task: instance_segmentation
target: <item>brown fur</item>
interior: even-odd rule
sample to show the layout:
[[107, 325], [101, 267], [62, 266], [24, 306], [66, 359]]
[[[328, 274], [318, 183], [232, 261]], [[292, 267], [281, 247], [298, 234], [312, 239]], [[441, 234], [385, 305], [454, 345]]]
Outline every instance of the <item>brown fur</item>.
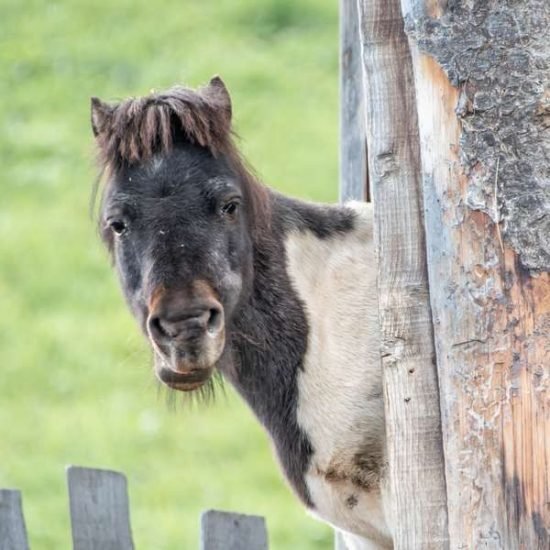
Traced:
[[327, 481], [336, 483], [343, 481], [349, 481], [358, 487], [367, 490], [367, 491], [378, 488], [380, 481], [380, 475], [383, 459], [383, 453], [380, 445], [371, 444], [364, 444], [364, 448], [354, 455], [351, 461], [346, 457], [335, 457], [324, 471], [317, 470], [319, 474], [324, 476]]

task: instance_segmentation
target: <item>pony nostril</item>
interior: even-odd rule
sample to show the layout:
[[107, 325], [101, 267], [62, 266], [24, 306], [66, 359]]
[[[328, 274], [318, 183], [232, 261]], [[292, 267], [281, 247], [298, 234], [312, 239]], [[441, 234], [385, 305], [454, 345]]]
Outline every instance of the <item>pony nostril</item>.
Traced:
[[219, 306], [212, 304], [213, 307], [206, 307], [195, 308], [174, 312], [164, 312], [151, 315], [148, 320], [148, 331], [151, 338], [160, 344], [162, 343], [166, 344], [173, 339], [181, 339], [196, 338], [202, 333], [207, 332], [211, 335], [217, 335], [223, 326], [223, 309]]
[[149, 325], [149, 330], [154, 339], [161, 338], [165, 338], [170, 336], [169, 332], [166, 329], [162, 322], [160, 317], [156, 316], [150, 318], [148, 323]]
[[217, 308], [211, 308], [209, 311], [209, 316], [207, 324], [207, 328], [208, 332], [212, 334], [217, 333], [221, 329], [223, 320], [221, 310]]

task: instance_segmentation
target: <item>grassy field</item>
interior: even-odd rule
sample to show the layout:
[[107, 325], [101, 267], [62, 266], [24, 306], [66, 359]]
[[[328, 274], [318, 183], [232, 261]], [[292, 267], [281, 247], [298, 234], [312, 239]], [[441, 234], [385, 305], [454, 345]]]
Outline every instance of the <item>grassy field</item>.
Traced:
[[175, 82], [200, 85], [219, 72], [232, 91], [236, 126], [245, 152], [266, 182], [284, 192], [316, 200], [337, 199], [337, 2], [313, 0], [205, 0], [197, 1], [89, 0], [0, 0], [0, 160], [0, 487], [18, 487], [24, 492], [24, 506], [33, 550], [58, 550], [70, 547], [64, 467], [70, 463], [123, 470], [129, 479], [133, 528], [137, 550], [197, 549], [199, 512], [207, 507], [230, 509], [267, 516], [272, 549], [330, 549], [332, 537], [330, 529], [308, 517], [285, 486], [263, 432], [231, 390], [212, 407], [189, 410], [167, 406], [164, 392], [159, 392], [151, 371], [149, 354], [123, 302], [89, 215], [90, 190], [95, 176], [89, 118], [89, 96], [114, 99], [169, 86]]

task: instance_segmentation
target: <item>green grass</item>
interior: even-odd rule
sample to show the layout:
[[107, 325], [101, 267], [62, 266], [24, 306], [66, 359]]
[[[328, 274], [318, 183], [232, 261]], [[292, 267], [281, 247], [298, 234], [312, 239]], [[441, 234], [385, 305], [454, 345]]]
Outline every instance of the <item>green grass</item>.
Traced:
[[164, 393], [158, 391], [151, 372], [149, 353], [124, 304], [88, 214], [90, 191], [95, 176], [89, 117], [89, 96], [115, 99], [181, 83], [200, 85], [219, 72], [232, 92], [236, 125], [246, 155], [267, 183], [287, 193], [321, 201], [337, 199], [337, 3], [314, 0], [203, 0], [199, 2], [76, 0], [1, 0], [0, 53], [0, 418], [0, 487], [17, 487], [23, 491], [25, 515], [33, 549], [56, 550], [70, 547], [64, 468], [67, 463], [119, 469], [128, 475], [134, 536], [138, 550], [197, 549], [199, 511], [208, 508], [225, 508], [267, 516], [272, 549], [331, 549], [331, 529], [309, 518], [284, 484], [265, 435], [248, 410], [231, 391], [211, 407], [191, 410], [167, 407]]

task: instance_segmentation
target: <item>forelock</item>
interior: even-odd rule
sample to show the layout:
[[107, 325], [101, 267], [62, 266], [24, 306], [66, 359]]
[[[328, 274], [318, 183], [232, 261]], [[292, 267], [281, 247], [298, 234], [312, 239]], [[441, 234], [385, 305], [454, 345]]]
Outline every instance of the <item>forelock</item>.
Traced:
[[115, 105], [105, 105], [105, 113], [96, 138], [100, 162], [104, 168], [108, 167], [116, 170], [125, 165], [132, 165], [150, 160], [155, 156], [167, 154], [173, 147], [174, 141], [180, 135], [190, 142], [209, 149], [214, 156], [225, 153], [231, 146], [231, 122], [229, 114], [217, 95], [205, 93], [205, 89], [194, 90], [180, 86], [176, 86], [166, 91], [152, 94], [147, 96], [127, 99]]

